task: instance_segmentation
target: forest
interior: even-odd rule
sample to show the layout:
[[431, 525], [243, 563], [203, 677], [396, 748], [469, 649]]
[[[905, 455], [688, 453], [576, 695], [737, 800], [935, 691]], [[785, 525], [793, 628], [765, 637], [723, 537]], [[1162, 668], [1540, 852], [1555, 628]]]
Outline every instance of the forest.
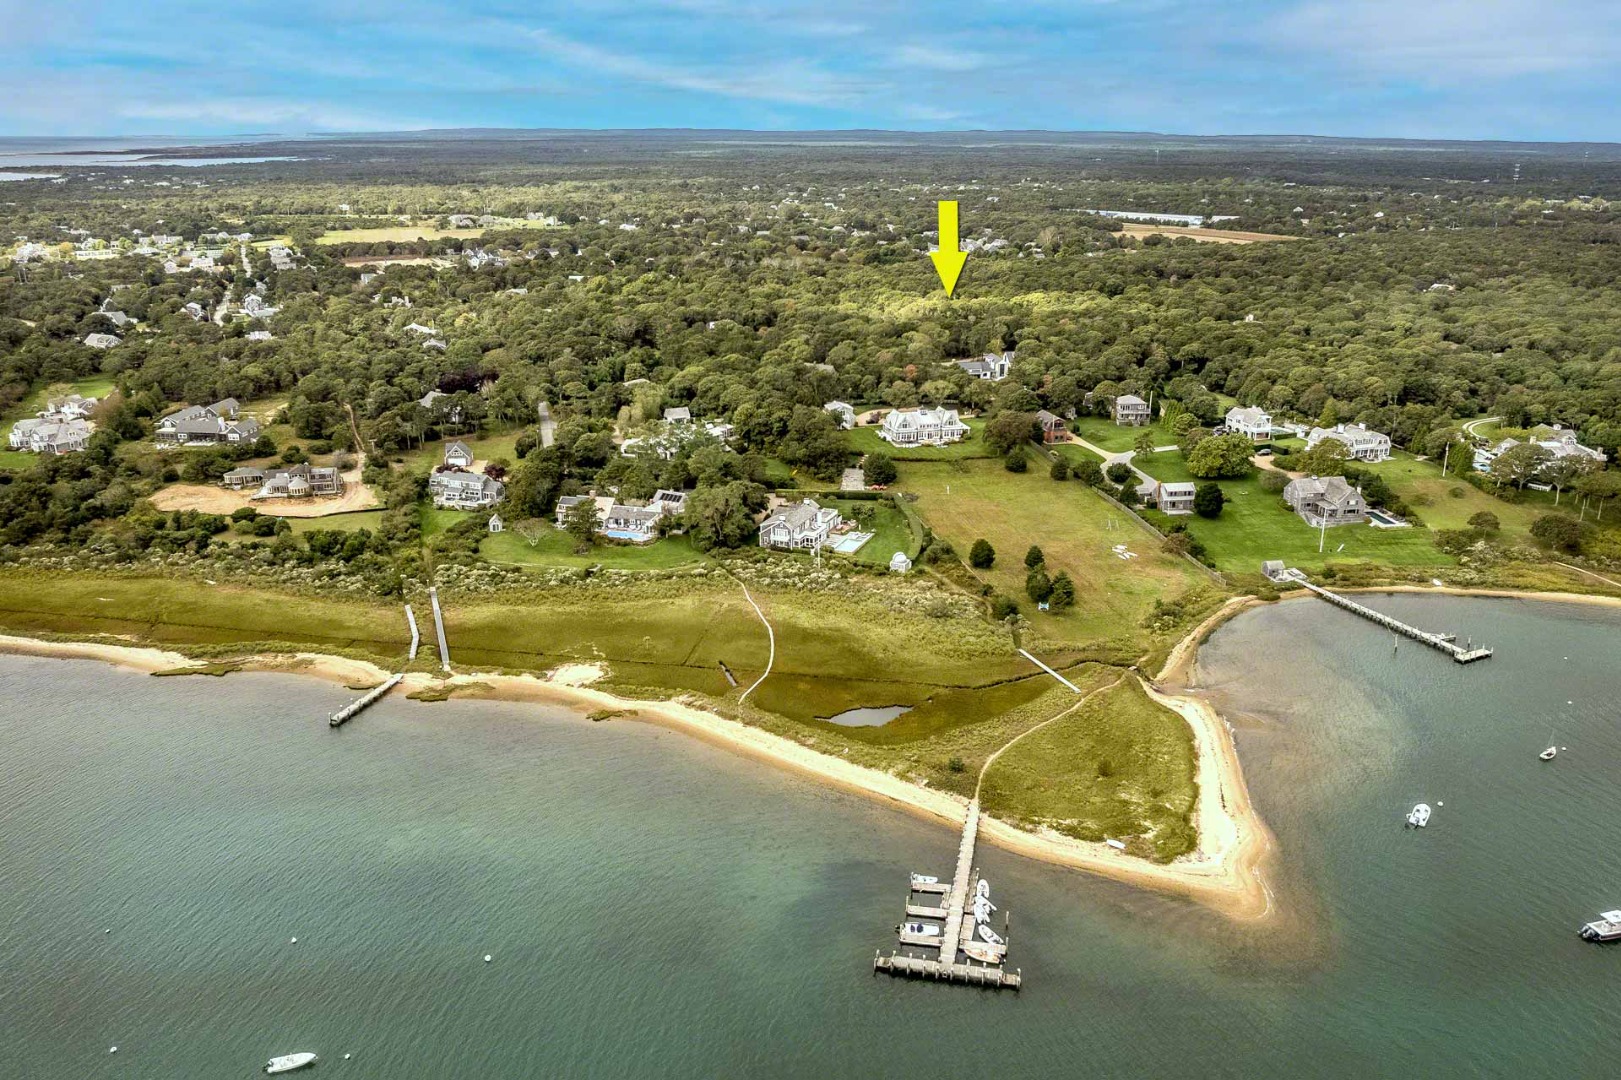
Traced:
[[[436, 440], [510, 434], [510, 452], [494, 463], [507, 482], [506, 517], [548, 519], [559, 497], [607, 485], [639, 498], [660, 487], [695, 491], [690, 532], [701, 547], [740, 546], [771, 489], [826, 486], [861, 458], [822, 406], [837, 399], [865, 408], [945, 404], [981, 418], [1099, 412], [1116, 395], [1134, 392], [1211, 427], [1234, 402], [1308, 424], [1358, 422], [1425, 456], [1463, 445], [1462, 421], [1495, 416], [1504, 430], [1559, 424], [1614, 458], [1621, 445], [1620, 159], [1575, 148], [1424, 144], [1403, 148], [1343, 141], [1019, 140], [975, 147], [939, 137], [827, 146], [807, 141], [600, 136], [290, 143], [300, 160], [196, 169], [69, 169], [63, 181], [8, 182], [0, 191], [0, 237], [51, 246], [52, 255], [0, 268], [0, 416], [15, 421], [47, 390], [101, 378], [114, 384], [86, 453], [10, 463], [0, 474], [0, 543], [10, 559], [31, 545], [135, 555], [151, 550], [196, 551], [243, 533], [284, 561], [346, 561], [386, 582], [419, 572], [423, 559], [470, 557], [470, 528], [452, 528], [422, 552], [424, 479], [400, 464]], [[152, 508], [152, 493], [177, 482], [212, 482], [240, 460], [277, 456], [286, 461], [360, 454], [382, 512], [358, 540]], [[274, 403], [274, 439], [232, 449], [154, 451], [152, 423], [177, 406], [227, 399]], [[652, 432], [671, 406], [733, 427], [732, 452], [699, 439], [669, 458], [616, 452], [625, 435]], [[1275, 241], [1231, 244], [1128, 232], [1089, 208], [1207, 215], [1214, 229], [1275, 235]], [[970, 259], [954, 299], [941, 293], [928, 259], [937, 199], [958, 200]], [[222, 232], [220, 269], [165, 272], [162, 259], [129, 253], [134, 238], [159, 232], [193, 241]], [[974, 379], [953, 361], [1006, 350], [1016, 356], [1008, 379]], [[197, 318], [184, 309], [234, 310], [251, 291], [277, 310], [268, 320]], [[61, 246], [88, 235], [114, 256], [80, 261]], [[544, 446], [535, 422], [542, 401], [557, 420], [555, 443]], [[291, 268], [271, 263], [271, 241], [297, 252]], [[119, 331], [120, 345], [88, 348], [86, 334]], [[111, 300], [135, 325], [121, 331], [102, 310]]]

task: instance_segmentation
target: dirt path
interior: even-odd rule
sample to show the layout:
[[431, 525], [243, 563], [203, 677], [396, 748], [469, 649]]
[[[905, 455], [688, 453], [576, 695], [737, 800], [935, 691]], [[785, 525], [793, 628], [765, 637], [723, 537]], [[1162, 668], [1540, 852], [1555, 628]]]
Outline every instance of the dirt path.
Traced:
[[1113, 682], [1088, 692], [1072, 705], [1054, 716], [1031, 727], [1016, 735], [994, 751], [987, 757], [976, 779], [976, 785], [973, 799], [978, 802], [985, 777], [991, 767], [1002, 754], [1025, 737], [1075, 712], [1094, 696], [1119, 686], [1128, 676], [1123, 674]]
[[740, 579], [736, 579], [742, 589], [746, 599], [753, 608], [768, 632], [769, 650], [768, 662], [765, 669], [756, 681], [743, 691], [739, 698], [740, 704], [768, 677], [774, 664], [775, 650], [774, 630], [759, 606], [754, 600], [747, 587]]

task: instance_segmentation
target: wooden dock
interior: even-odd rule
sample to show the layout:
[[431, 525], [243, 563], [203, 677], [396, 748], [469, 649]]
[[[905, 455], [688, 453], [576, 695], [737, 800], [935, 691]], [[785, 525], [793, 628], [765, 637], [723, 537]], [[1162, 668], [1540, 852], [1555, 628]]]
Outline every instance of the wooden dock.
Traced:
[[431, 605], [436, 629], [438, 649], [443, 671], [447, 673], [451, 672], [450, 658], [441, 608], [438, 600], [436, 588], [430, 588], [429, 592]]
[[1290, 579], [1334, 605], [1451, 656], [1457, 663], [1468, 664], [1490, 657], [1493, 652], [1490, 648], [1474, 647], [1471, 642], [1462, 646], [1456, 644], [1456, 635], [1433, 633], [1416, 628], [1311, 582], [1301, 571], [1292, 569], [1287, 572]]
[[360, 698], [348, 705], [329, 715], [329, 726], [335, 728], [339, 727], [348, 720], [379, 700], [403, 679], [403, 674], [394, 674]]
[[[908, 933], [902, 926], [897, 933], [898, 943], [904, 948], [938, 950], [937, 958], [892, 952], [887, 956], [875, 952], [873, 969], [876, 973], [997, 988], [1019, 989], [1023, 975], [1017, 970], [1010, 972], [1005, 969], [1006, 946], [985, 946], [998, 959], [994, 964], [968, 958], [962, 950], [972, 942], [976, 924], [967, 909], [975, 896], [979, 877], [972, 866], [979, 819], [978, 799], [970, 802], [964, 824], [954, 876], [950, 884], [912, 881], [904, 911], [907, 919], [925, 919], [941, 923], [938, 934]], [[943, 907], [914, 902], [913, 895], [944, 896]]]

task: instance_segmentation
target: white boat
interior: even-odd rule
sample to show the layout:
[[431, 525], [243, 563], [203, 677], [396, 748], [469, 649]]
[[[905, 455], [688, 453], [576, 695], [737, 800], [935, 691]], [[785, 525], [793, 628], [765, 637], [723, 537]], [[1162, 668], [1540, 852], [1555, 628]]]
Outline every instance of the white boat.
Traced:
[[976, 888], [976, 896], [989, 898], [990, 887], [987, 879], [982, 878], [978, 882]]
[[275, 1057], [269, 1060], [263, 1071], [268, 1074], [273, 1074], [293, 1071], [307, 1066], [314, 1063], [317, 1059], [317, 1054], [309, 1052], [302, 1052]]
[[977, 929], [978, 934], [982, 939], [990, 944], [999, 946], [1004, 944], [1004, 940], [987, 925], [980, 925]]
[[1428, 804], [1422, 802], [1415, 805], [1406, 818], [1408, 828], [1421, 828], [1426, 826], [1430, 817], [1431, 810]]
[[982, 924], [987, 923], [995, 909], [988, 899], [982, 897], [976, 899], [973, 908], [973, 917], [975, 922]]
[[919, 885], [934, 885], [939, 883], [939, 878], [935, 876], [923, 875], [914, 873], [910, 875], [911, 882], [914, 886]]
[[1579, 933], [1583, 939], [1595, 942], [1609, 942], [1621, 939], [1621, 910], [1602, 912], [1598, 919], [1583, 926]]
[[1550, 746], [1538, 755], [1539, 760], [1544, 761], [1549, 761], [1554, 759], [1557, 753], [1557, 746]]
[[988, 964], [1000, 964], [1003, 958], [1003, 951], [1000, 946], [995, 946], [980, 942], [970, 942], [962, 948], [963, 953], [970, 958]]
[[903, 924], [902, 933], [914, 936], [931, 937], [940, 936], [941, 928], [935, 925], [917, 922]]

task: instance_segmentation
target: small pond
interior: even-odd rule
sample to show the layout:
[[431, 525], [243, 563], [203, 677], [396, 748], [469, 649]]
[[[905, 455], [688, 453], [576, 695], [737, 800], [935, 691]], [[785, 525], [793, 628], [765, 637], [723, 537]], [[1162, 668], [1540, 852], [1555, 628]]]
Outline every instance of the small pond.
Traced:
[[909, 711], [910, 706], [863, 707], [850, 709], [830, 717], [820, 718], [832, 723], [844, 726], [878, 726], [886, 723]]

